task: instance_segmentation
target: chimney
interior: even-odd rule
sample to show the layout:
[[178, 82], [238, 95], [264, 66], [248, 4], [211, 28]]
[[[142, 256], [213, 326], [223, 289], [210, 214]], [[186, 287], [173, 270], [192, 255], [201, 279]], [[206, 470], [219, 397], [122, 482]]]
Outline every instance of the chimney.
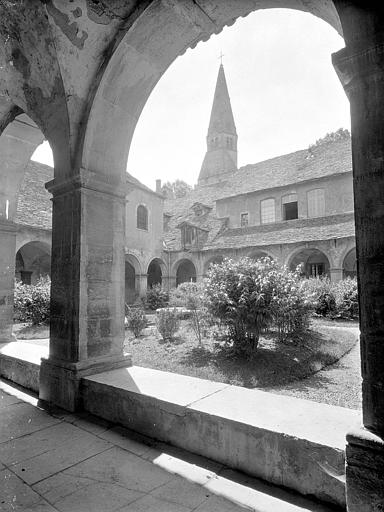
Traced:
[[162, 193], [161, 190], [161, 179], [156, 179], [156, 192], [160, 194]]

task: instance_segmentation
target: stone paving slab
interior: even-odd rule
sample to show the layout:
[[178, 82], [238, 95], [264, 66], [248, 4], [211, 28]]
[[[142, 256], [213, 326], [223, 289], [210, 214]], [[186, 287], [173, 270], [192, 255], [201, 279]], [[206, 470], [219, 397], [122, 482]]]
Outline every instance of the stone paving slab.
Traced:
[[12, 472], [7, 469], [2, 470], [4, 471], [0, 471], [0, 508], [1, 512], [52, 512], [57, 510], [38, 494], [34, 491]]
[[[0, 392], [2, 437], [0, 441], [0, 512], [204, 512], [240, 512], [246, 510], [261, 512], [330, 512], [328, 508], [232, 471], [220, 464], [145, 437], [86, 414], [70, 414], [57, 410], [45, 411], [36, 407], [37, 401], [15, 389], [15, 396], [5, 393], [4, 389], [12, 392], [12, 388], [0, 381]], [[3, 427], [3, 412], [5, 416], [7, 428]], [[16, 437], [12, 426], [16, 426]]]

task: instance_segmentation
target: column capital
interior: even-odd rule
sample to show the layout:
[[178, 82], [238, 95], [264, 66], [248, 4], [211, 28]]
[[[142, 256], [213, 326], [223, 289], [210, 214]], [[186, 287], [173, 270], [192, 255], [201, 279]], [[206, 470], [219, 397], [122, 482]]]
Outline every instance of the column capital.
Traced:
[[340, 81], [348, 95], [352, 94], [358, 91], [369, 81], [375, 81], [384, 80], [384, 41], [383, 43], [357, 51], [353, 51], [347, 47], [340, 50], [332, 55], [332, 62]]
[[80, 167], [78, 174], [60, 180], [57, 178], [46, 183], [45, 188], [52, 194], [54, 198], [69, 194], [77, 190], [83, 189], [104, 194], [111, 195], [117, 198], [125, 201], [126, 191], [125, 183], [123, 183], [120, 179], [116, 179], [113, 175], [107, 176]]

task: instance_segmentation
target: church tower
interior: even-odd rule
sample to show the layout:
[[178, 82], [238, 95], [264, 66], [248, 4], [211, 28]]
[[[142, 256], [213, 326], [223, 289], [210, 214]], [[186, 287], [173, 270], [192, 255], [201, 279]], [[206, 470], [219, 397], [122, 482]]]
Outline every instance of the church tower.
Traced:
[[221, 64], [219, 69], [207, 137], [207, 151], [199, 174], [198, 185], [208, 185], [225, 181], [233, 172], [237, 170], [237, 134], [228, 91], [223, 65]]

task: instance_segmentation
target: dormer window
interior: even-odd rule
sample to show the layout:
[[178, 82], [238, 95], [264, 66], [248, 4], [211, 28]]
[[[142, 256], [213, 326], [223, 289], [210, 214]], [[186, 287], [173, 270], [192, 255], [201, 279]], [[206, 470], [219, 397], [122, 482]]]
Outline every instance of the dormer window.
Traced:
[[143, 205], [139, 205], [137, 208], [137, 228], [140, 229], [148, 231], [148, 209]]
[[195, 227], [193, 226], [188, 225], [184, 225], [181, 229], [181, 238], [182, 246], [184, 249], [189, 248], [194, 245], [197, 241], [197, 231]]

